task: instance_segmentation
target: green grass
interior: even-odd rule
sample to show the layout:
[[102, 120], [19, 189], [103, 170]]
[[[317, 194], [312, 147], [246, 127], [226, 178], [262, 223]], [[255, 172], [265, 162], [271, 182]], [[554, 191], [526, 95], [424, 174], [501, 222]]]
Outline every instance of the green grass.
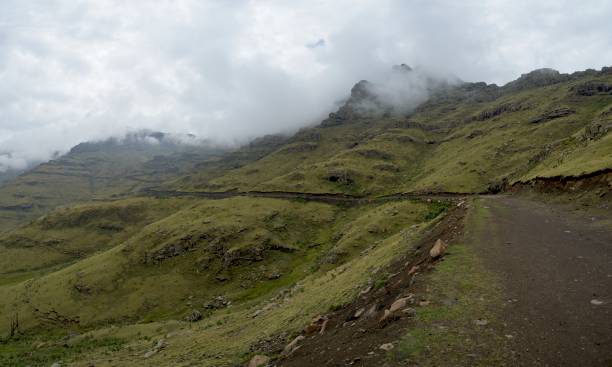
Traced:
[[[67, 317], [79, 317], [80, 323], [69, 328], [84, 335], [70, 339], [75, 342], [87, 336], [99, 341], [120, 339], [129, 341], [129, 346], [107, 356], [104, 348], [86, 351], [84, 359], [102, 365], [117, 355], [126, 360], [140, 360], [152, 341], [168, 333], [177, 332], [186, 334], [169, 341], [169, 347], [154, 360], [173, 361], [183, 358], [209, 366], [224, 361], [235, 363], [248, 356], [248, 346], [259, 339], [280, 333], [297, 331], [312, 317], [351, 300], [370, 276], [372, 270], [383, 266], [405, 250], [407, 239], [414, 240], [421, 226], [410, 228], [436, 209], [436, 205], [419, 202], [405, 201], [351, 208], [322, 204], [270, 199], [236, 198], [216, 201], [202, 200], [192, 202], [167, 217], [146, 226], [123, 243], [53, 272], [38, 276], [26, 282], [0, 286], [0, 315], [7, 316], [18, 310], [23, 331], [34, 330], [39, 324], [36, 308], [42, 311], [55, 310]], [[267, 250], [261, 260], [239, 262], [226, 268], [221, 268], [221, 258], [214, 259], [207, 269], [198, 273], [194, 267], [202, 256], [207, 256], [205, 242], [192, 251], [165, 260], [158, 264], [145, 264], [141, 262], [143, 252], [158, 250], [190, 234], [195, 237], [210, 230], [217, 234], [231, 233], [224, 248], [247, 251], [271, 239], [294, 250], [289, 251]], [[230, 307], [209, 312], [201, 308], [204, 303], [220, 293], [233, 302]], [[181, 319], [193, 308], [200, 308], [205, 314], [205, 319], [195, 324], [172, 321]], [[92, 290], [87, 295], [76, 292], [73, 285], [78, 281]], [[253, 313], [271, 303], [279, 304], [253, 319]], [[279, 279], [268, 280], [264, 275], [271, 270], [281, 273]], [[220, 283], [215, 277], [220, 269], [229, 279]], [[340, 250], [344, 254], [332, 262], [324, 261]], [[19, 349], [17, 341], [12, 341], [5, 347]], [[7, 320], [1, 322], [0, 330], [8, 330]], [[197, 340], [199, 353], [190, 355]]]
[[102, 338], [96, 339], [88, 337], [82, 338], [76, 341], [69, 341], [70, 337], [65, 331], [59, 330], [45, 331], [40, 329], [35, 333], [30, 333], [18, 336], [10, 340], [4, 340], [0, 341], [0, 365], [8, 367], [43, 366], [49, 366], [56, 362], [67, 363], [81, 355], [94, 352], [100, 353], [111, 354], [124, 348], [126, 341], [118, 338]]

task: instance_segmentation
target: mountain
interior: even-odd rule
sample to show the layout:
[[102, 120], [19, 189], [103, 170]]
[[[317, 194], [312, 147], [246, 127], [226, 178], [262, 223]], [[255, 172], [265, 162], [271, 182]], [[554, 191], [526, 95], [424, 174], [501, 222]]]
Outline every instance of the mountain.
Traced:
[[48, 162], [37, 165], [24, 172], [14, 172], [12, 179], [7, 178], [0, 185], [0, 231], [10, 229], [37, 217], [56, 207], [86, 201], [124, 197], [135, 193], [144, 188], [158, 185], [166, 180], [188, 172], [197, 165], [222, 153], [223, 149], [205, 142], [200, 142], [193, 136], [174, 136], [158, 132], [149, 132], [144, 131], [129, 134], [121, 139], [113, 138], [104, 141], [83, 143], [76, 146], [66, 154]]
[[[603, 243], [609, 232], [612, 176], [612, 68], [564, 74], [549, 69], [535, 70], [503, 86], [415, 77], [417, 71], [405, 66], [395, 70], [400, 79], [420, 82], [416, 100], [387, 98], [403, 90], [363, 81], [356, 84], [344, 105], [315, 127], [305, 128], [290, 137], [266, 136], [238, 149], [226, 150], [159, 133], [144, 132], [106, 141], [80, 144], [63, 157], [40, 165], [1, 186], [0, 289], [0, 365], [50, 365], [56, 362], [78, 366], [188, 365], [233, 366], [246, 364], [251, 360], [272, 358], [272, 365], [300, 366], [326, 364], [405, 365], [409, 362], [426, 365], [467, 364], [495, 365], [515, 358], [511, 342], [524, 336], [505, 332], [502, 311], [512, 307], [514, 297], [505, 294], [501, 276], [492, 272], [510, 262], [523, 268], [522, 252], [485, 266], [485, 260], [517, 247], [517, 241], [501, 241], [501, 251], [472, 244], [497, 241], [502, 235], [525, 236], [537, 225], [549, 236], [523, 238], [535, 251], [552, 241], [571, 253], [574, 233], [588, 233], [594, 244]], [[561, 221], [558, 214], [537, 215], [556, 202], [587, 207], [584, 218], [600, 227], [594, 229], [576, 219]], [[479, 194], [514, 193], [501, 201]], [[516, 218], [525, 219], [515, 231], [507, 223]], [[537, 271], [516, 278], [537, 277]], [[496, 215], [504, 220], [488, 222]]]
[[537, 177], [574, 176], [609, 168], [612, 145], [608, 132], [611, 128], [612, 114], [610, 99], [612, 84], [612, 69], [605, 68], [600, 71], [579, 72], [569, 75], [546, 69], [533, 71], [502, 87], [480, 83], [462, 83], [432, 89], [430, 98], [407, 116], [388, 113], [373, 117], [369, 113], [361, 114], [355, 106], [366, 100], [371, 106], [381, 103], [367, 91], [367, 82], [362, 81], [355, 86], [348, 102], [317, 127], [299, 132], [287, 144], [252, 164], [229, 171], [218, 177], [209, 177], [206, 172], [175, 184], [177, 190], [303, 191], [317, 193], [342, 193], [358, 195], [382, 195], [403, 192], [486, 192], [507, 184], [527, 181]]

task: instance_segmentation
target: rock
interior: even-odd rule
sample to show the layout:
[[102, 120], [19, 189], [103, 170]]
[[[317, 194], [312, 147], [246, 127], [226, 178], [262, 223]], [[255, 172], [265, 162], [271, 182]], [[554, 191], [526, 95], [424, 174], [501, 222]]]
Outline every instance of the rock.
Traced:
[[397, 312], [392, 312], [388, 309], [385, 309], [383, 315], [380, 319], [379, 321], [379, 325], [380, 327], [384, 327], [391, 322], [396, 320], [400, 318], [402, 316]]
[[568, 108], [559, 108], [547, 112], [542, 115], [534, 117], [529, 120], [530, 123], [538, 123], [547, 121], [571, 115], [572, 114], [576, 113], [576, 111], [572, 109]]
[[385, 343], [380, 346], [379, 349], [381, 349], [385, 351], [389, 351], [393, 349], [394, 347], [395, 346], [391, 343]]
[[602, 82], [591, 81], [593, 82], [586, 82], [571, 88], [571, 90], [575, 91], [576, 95], [583, 96], [591, 96], [601, 94], [612, 94], [612, 84], [609, 84]]
[[282, 353], [283, 356], [288, 356], [292, 354], [298, 348], [298, 343], [306, 338], [302, 335], [299, 335], [291, 342], [285, 347]]
[[408, 275], [412, 275], [416, 273], [419, 270], [420, 266], [418, 265], [414, 265], [416, 266], [412, 266], [408, 273]]
[[160, 338], [162, 339], [159, 339], [154, 349], [160, 350], [164, 348], [165, 348], [166, 344], [166, 340], [164, 338]]
[[448, 246], [447, 243], [440, 239], [438, 239], [433, 246], [430, 251], [430, 257], [435, 259], [436, 258], [440, 257], [445, 251]]
[[61, 367], [61, 362], [55, 362], [50, 366], [53, 367]]
[[314, 334], [318, 332], [322, 329], [323, 324], [327, 322], [327, 318], [324, 316], [319, 315], [312, 320], [310, 324], [305, 327], [304, 331], [306, 335], [310, 335]]
[[397, 300], [390, 306], [389, 311], [392, 313], [398, 311], [406, 306], [411, 298], [412, 297], [405, 297]]
[[591, 304], [596, 305], [601, 305], [605, 302], [596, 299], [592, 299], [590, 302]]
[[478, 326], [486, 326], [488, 323], [489, 322], [485, 319], [478, 319], [473, 322]]
[[220, 295], [215, 297], [210, 301], [203, 306], [207, 309], [219, 309], [227, 307], [230, 303], [223, 295]]
[[408, 307], [408, 308], [403, 309], [401, 312], [407, 316], [410, 317], [415, 317], [416, 315], [416, 310], [413, 308]]
[[334, 169], [329, 171], [325, 178], [327, 181], [334, 182], [345, 185], [351, 185], [354, 181], [353, 176], [355, 175], [353, 171], [346, 169]]
[[270, 360], [270, 358], [266, 356], [262, 355], [256, 355], [251, 358], [251, 359], [248, 364], [248, 367], [258, 367], [265, 366]]
[[149, 358], [158, 352], [166, 346], [166, 341], [164, 338], [160, 338], [162, 339], [159, 339], [155, 346], [144, 354], [144, 358]]
[[190, 314], [185, 317], [185, 321], [190, 322], [196, 322], [202, 319], [202, 313], [195, 309], [193, 310], [192, 310]]
[[364, 314], [365, 310], [365, 308], [361, 308], [357, 310], [353, 316], [354, 319], [358, 319], [359, 318]]
[[150, 358], [152, 356], [156, 353], [157, 353], [157, 350], [150, 350], [145, 353], [143, 357], [146, 358]]
[[327, 327], [327, 325], [329, 321], [330, 320], [326, 320], [322, 323], [321, 328], [319, 332], [320, 335], [323, 335]]
[[363, 316], [364, 318], [368, 318], [372, 317], [376, 314], [377, 306], [375, 303], [374, 305], [370, 306]]

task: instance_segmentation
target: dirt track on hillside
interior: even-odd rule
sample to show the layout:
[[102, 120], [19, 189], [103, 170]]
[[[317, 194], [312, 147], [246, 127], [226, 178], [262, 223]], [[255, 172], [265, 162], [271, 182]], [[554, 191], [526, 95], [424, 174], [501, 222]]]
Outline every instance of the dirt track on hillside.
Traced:
[[239, 197], [247, 197], [309, 201], [333, 204], [358, 205], [411, 199], [434, 200], [443, 200], [455, 198], [463, 198], [479, 194], [473, 194], [446, 192], [440, 192], [430, 193], [426, 192], [406, 193], [400, 193], [383, 196], [357, 196], [340, 193], [316, 193], [300, 192], [278, 191], [221, 191], [217, 192], [209, 191], [187, 191], [146, 189], [141, 192], [144, 195], [158, 197], [194, 197], [213, 200], [218, 200]]
[[603, 222], [606, 218], [577, 215], [559, 207], [542, 204], [516, 197], [497, 196], [483, 198], [477, 202], [482, 210], [482, 228], [475, 236], [475, 243], [486, 265], [501, 278], [506, 300], [500, 310], [505, 325], [504, 332], [514, 340], [515, 365], [527, 366], [612, 366], [612, 229]]

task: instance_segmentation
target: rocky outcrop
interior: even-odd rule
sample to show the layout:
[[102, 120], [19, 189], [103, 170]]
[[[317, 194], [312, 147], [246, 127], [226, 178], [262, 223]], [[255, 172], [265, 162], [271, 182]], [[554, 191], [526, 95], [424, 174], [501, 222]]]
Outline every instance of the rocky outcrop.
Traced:
[[505, 92], [513, 92], [533, 88], [548, 86], [570, 80], [570, 75], [560, 73], [556, 70], [548, 68], [544, 68], [538, 69], [526, 74], [522, 74], [517, 80], [508, 83], [502, 87]]
[[309, 142], [304, 142], [306, 143], [298, 143], [290, 145], [283, 149], [278, 152], [280, 153], [301, 153], [314, 151], [318, 146], [318, 144]]
[[365, 158], [372, 159], [389, 160], [392, 158], [390, 154], [386, 152], [378, 150], [372, 149], [367, 149], [363, 150], [356, 150], [355, 152], [361, 156]]
[[202, 313], [195, 309], [194, 309], [185, 317], [185, 321], [190, 322], [196, 322], [201, 320], [203, 316]]
[[527, 109], [527, 107], [519, 104], [510, 103], [506, 103], [489, 110], [485, 110], [476, 115], [471, 118], [472, 121], [484, 121], [495, 117], [507, 112], [515, 112]]
[[601, 94], [607, 94], [612, 95], [612, 84], [607, 83], [603, 82], [593, 81], [583, 83], [573, 87], [571, 89], [576, 95], [581, 96], [591, 96]]
[[544, 122], [555, 119], [568, 116], [576, 113], [576, 111], [572, 109], [568, 108], [559, 108], [552, 110], [538, 116], [536, 116], [530, 119], [529, 122], [534, 124]]
[[593, 122], [585, 127], [582, 134], [582, 140], [597, 140], [601, 138], [607, 134], [612, 130], [612, 120], [608, 121], [597, 121]]
[[220, 295], [215, 297], [210, 301], [208, 302], [203, 306], [207, 309], [212, 310], [225, 308], [231, 304], [231, 302], [226, 299], [223, 295]]
[[345, 185], [351, 185], [354, 181], [354, 174], [351, 170], [345, 169], [334, 169], [329, 171], [325, 178], [328, 181], [337, 183]]

